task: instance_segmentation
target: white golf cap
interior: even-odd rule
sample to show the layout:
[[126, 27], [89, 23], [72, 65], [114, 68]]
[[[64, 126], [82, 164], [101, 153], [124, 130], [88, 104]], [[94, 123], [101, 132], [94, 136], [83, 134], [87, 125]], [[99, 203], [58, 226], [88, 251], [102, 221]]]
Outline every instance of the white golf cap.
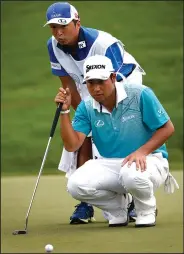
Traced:
[[115, 72], [114, 68], [113, 70], [113, 66], [111, 60], [105, 56], [100, 55], [96, 55], [88, 58], [85, 62], [83, 67], [84, 75], [84, 83], [88, 80], [94, 79], [107, 80], [110, 76], [111, 73]]
[[72, 20], [80, 20], [78, 13], [74, 6], [66, 2], [59, 2], [52, 4], [47, 10], [46, 14], [47, 22], [44, 26], [45, 26], [52, 23], [55, 24], [65, 25], [69, 24]]

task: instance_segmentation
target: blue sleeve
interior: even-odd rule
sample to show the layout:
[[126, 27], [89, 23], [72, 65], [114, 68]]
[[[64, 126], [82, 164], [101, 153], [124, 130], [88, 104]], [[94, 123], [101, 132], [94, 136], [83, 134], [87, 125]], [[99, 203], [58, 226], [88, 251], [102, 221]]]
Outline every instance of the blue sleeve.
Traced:
[[[132, 63], [126, 64], [123, 63], [124, 52], [124, 48], [123, 47], [120, 43], [116, 42], [107, 48], [105, 56], [112, 60], [113, 67], [116, 73], [117, 71], [120, 73], [124, 76], [127, 77], [131, 74], [134, 69], [135, 69], [136, 65]], [[122, 77], [117, 73], [117, 81], [121, 81], [122, 79]]]
[[58, 76], [69, 76], [69, 75], [65, 70], [60, 64], [57, 59], [54, 53], [52, 45], [52, 38], [50, 38], [47, 43], [48, 53], [49, 53], [50, 61], [51, 66], [52, 74]]
[[161, 127], [166, 123], [167, 123], [170, 118], [169, 117], [167, 113], [163, 107], [154, 93], [150, 88], [146, 88], [142, 91], [140, 99], [140, 106], [144, 123], [153, 131], [154, 131]]
[[75, 113], [72, 123], [73, 129], [76, 131], [84, 133], [86, 136], [90, 133], [91, 129], [91, 123], [89, 119], [86, 107], [84, 101], [81, 101], [76, 110]]

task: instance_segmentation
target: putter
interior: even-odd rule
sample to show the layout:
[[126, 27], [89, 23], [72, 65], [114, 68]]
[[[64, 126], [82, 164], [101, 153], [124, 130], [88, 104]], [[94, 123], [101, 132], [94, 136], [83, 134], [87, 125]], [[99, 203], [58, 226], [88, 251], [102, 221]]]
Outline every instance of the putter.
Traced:
[[45, 152], [40, 169], [35, 186], [32, 196], [31, 200], [26, 216], [25, 226], [24, 230], [17, 230], [13, 231], [13, 235], [27, 234], [28, 232], [27, 228], [28, 226], [28, 220], [30, 212], [34, 198], [37, 188], [40, 178], [40, 177], [42, 173], [45, 162], [49, 148], [51, 140], [54, 135], [57, 124], [59, 117], [62, 106], [62, 105], [63, 104], [59, 103], [57, 108], [55, 114], [52, 125], [50, 132], [50, 134], [49, 138]]

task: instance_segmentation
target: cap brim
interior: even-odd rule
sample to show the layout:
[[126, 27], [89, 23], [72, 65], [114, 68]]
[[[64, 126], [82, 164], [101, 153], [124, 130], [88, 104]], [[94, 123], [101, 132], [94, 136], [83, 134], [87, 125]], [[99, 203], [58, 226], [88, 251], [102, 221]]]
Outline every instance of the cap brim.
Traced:
[[73, 19], [74, 18], [54, 18], [50, 20], [42, 27], [44, 27], [50, 24], [54, 24], [65, 25], [69, 24]]
[[89, 71], [84, 78], [83, 84], [87, 83], [86, 82], [86, 81], [96, 79], [103, 80], [107, 80], [110, 76], [111, 73], [113, 73], [113, 71], [111, 72], [103, 71], [91, 70], [93, 71]]

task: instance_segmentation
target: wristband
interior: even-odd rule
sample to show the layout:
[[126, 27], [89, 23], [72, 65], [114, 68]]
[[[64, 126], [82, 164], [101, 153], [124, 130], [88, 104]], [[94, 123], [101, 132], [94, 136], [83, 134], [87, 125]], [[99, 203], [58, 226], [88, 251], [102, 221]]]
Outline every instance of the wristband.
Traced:
[[70, 111], [70, 109], [69, 109], [65, 111], [60, 111], [60, 114], [68, 114]]

